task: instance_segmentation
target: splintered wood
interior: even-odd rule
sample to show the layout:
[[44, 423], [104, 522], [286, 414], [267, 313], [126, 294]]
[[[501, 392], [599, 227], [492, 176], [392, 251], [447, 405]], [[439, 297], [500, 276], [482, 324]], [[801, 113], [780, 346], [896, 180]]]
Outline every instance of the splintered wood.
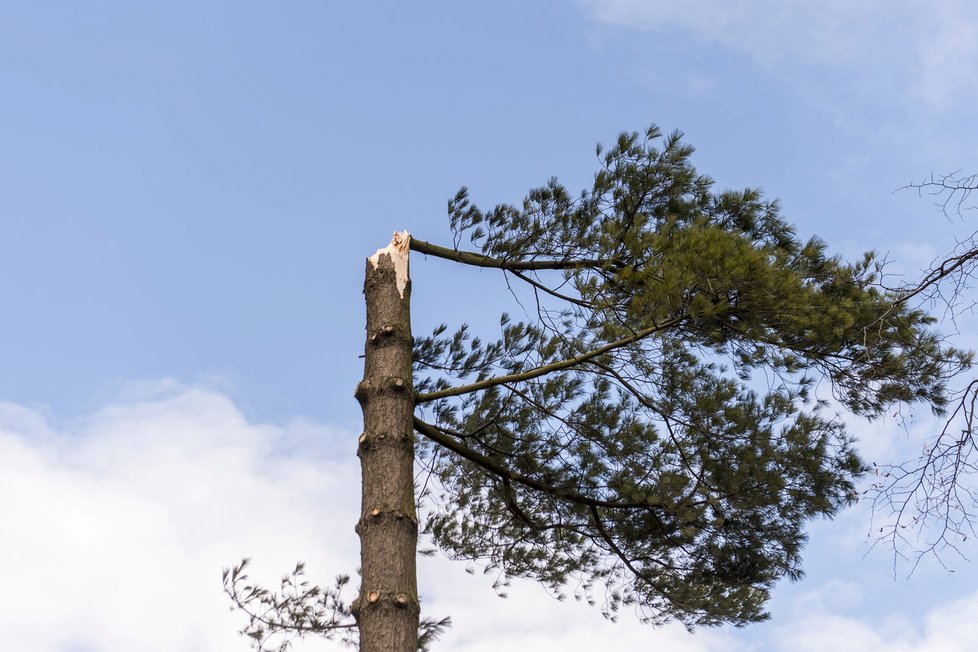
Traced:
[[394, 265], [399, 296], [404, 299], [404, 292], [409, 276], [409, 270], [408, 266], [411, 235], [406, 231], [395, 232], [391, 242], [388, 246], [380, 249], [368, 259], [374, 268], [378, 268], [380, 255], [386, 254], [390, 256]]

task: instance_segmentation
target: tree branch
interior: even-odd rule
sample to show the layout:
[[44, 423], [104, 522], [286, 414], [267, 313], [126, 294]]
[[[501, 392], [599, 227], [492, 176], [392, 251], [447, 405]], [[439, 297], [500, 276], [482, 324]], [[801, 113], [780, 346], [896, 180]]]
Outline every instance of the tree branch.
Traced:
[[500, 259], [473, 252], [466, 252], [440, 246], [412, 237], [410, 241], [411, 250], [460, 263], [479, 267], [504, 269], [510, 271], [557, 270], [599, 267], [608, 262], [596, 259], [586, 259], [582, 260], [566, 259], [554, 260], [550, 259], [538, 260], [512, 260]]
[[937, 266], [929, 270], [916, 286], [900, 290], [901, 294], [896, 303], [900, 304], [904, 303], [928, 289], [933, 287], [946, 278], [950, 276], [978, 258], [978, 249], [973, 248], [961, 254], [947, 258]]
[[[658, 591], [660, 596], [673, 604], [691, 611], [683, 602], [679, 601], [668, 591], [663, 589], [662, 585], [652, 579], [633, 564], [632, 561], [615, 542], [601, 521], [600, 514], [594, 505], [589, 506], [592, 515], [592, 519], [601, 537], [613, 552], [636, 577], [640, 578]], [[663, 562], [658, 562], [662, 565], [667, 568], [675, 569], [676, 568]]]
[[575, 357], [536, 367], [523, 372], [493, 377], [473, 383], [417, 395], [416, 404], [428, 402], [444, 398], [468, 394], [502, 384], [515, 383], [533, 379], [554, 372], [569, 368], [580, 364], [624, 346], [629, 345], [653, 334], [677, 325], [686, 320], [690, 315], [684, 315], [636, 332], [632, 335], [610, 343], [587, 352]]
[[515, 276], [520, 279], [538, 289], [557, 298], [587, 309], [594, 309], [595, 306], [584, 301], [558, 292], [522, 273], [514, 270], [508, 270]]
[[553, 486], [514, 471], [471, 448], [463, 445], [454, 438], [466, 437], [463, 433], [456, 433], [427, 423], [414, 416], [414, 429], [430, 440], [448, 449], [500, 478], [523, 485], [555, 497], [579, 504], [613, 509], [620, 508], [656, 508], [665, 510], [667, 506], [656, 500], [650, 500], [639, 502], [612, 501], [593, 498], [572, 490]]

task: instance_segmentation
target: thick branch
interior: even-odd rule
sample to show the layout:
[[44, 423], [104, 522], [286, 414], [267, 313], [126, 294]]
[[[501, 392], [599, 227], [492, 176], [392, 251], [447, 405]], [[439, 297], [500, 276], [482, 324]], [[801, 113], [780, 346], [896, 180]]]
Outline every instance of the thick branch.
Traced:
[[479, 267], [504, 269], [510, 271], [556, 270], [600, 267], [608, 261], [594, 259], [577, 260], [573, 259], [515, 260], [500, 259], [473, 252], [466, 252], [440, 246], [412, 237], [410, 243], [411, 249], [417, 252], [465, 264]]
[[458, 396], [478, 391], [502, 384], [515, 383], [533, 379], [554, 372], [575, 366], [627, 345], [634, 343], [651, 335], [677, 325], [688, 318], [688, 315], [683, 315], [639, 331], [630, 336], [604, 345], [575, 357], [536, 367], [523, 372], [493, 377], [473, 383], [428, 393], [419, 394], [415, 399], [418, 404], [449, 397]]

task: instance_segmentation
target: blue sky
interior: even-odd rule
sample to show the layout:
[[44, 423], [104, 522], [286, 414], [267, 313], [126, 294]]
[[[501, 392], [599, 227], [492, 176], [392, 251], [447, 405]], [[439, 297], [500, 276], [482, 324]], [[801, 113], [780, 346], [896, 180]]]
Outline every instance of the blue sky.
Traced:
[[[444, 203], [464, 184], [481, 204], [520, 200], [525, 191], [556, 175], [572, 189], [588, 185], [595, 168], [594, 144], [651, 124], [682, 130], [697, 149], [695, 163], [722, 187], [758, 186], [781, 200], [787, 218], [850, 258], [869, 248], [888, 253], [893, 273], [914, 274], [974, 227], [944, 218], [928, 198], [895, 190], [934, 171], [978, 170], [974, 109], [978, 95], [978, 20], [965, 2], [660, 2], [656, 0], [498, 0], [494, 2], [328, 2], [6, 3], [0, 5], [0, 365], [0, 575], [28, 585], [27, 606], [0, 597], [0, 630], [14, 633], [17, 649], [105, 651], [140, 649], [246, 650], [223, 606], [215, 569], [252, 554], [271, 580], [301, 556], [323, 580], [355, 566], [356, 467], [353, 451], [360, 413], [351, 393], [361, 374], [363, 260], [402, 228], [430, 241], [450, 243]], [[978, 636], [975, 566], [952, 558], [953, 573], [926, 562], [909, 581], [885, 551], [868, 552], [869, 513], [859, 506], [834, 522], [814, 524], [805, 581], [778, 589], [770, 623], [736, 631], [650, 630], [627, 618], [613, 628], [589, 611], [551, 601], [538, 587], [519, 585], [505, 602], [457, 563], [425, 562], [428, 604], [457, 622], [441, 650], [590, 648], [615, 642], [622, 650], [655, 645], [674, 650], [823, 649], [938, 651], [962, 649]], [[414, 258], [415, 331], [446, 321], [491, 328], [501, 310], [514, 310], [499, 276]], [[868, 458], [886, 462], [911, 456], [935, 424], [922, 415], [906, 435], [892, 420], [857, 426]]]

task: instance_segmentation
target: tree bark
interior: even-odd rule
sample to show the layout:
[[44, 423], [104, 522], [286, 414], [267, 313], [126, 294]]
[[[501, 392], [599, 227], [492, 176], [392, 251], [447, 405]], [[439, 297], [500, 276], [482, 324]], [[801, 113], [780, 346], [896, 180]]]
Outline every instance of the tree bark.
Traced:
[[414, 490], [414, 453], [412, 361], [413, 340], [410, 325], [410, 282], [408, 274], [409, 233], [395, 233], [392, 243], [367, 260], [364, 290], [367, 310], [364, 378], [355, 391], [364, 415], [364, 430], [359, 439], [358, 451], [362, 472], [362, 510], [356, 529], [361, 541], [361, 590], [352, 607], [359, 627], [361, 652], [416, 652], [420, 611], [417, 591], [416, 558], [418, 528]]

